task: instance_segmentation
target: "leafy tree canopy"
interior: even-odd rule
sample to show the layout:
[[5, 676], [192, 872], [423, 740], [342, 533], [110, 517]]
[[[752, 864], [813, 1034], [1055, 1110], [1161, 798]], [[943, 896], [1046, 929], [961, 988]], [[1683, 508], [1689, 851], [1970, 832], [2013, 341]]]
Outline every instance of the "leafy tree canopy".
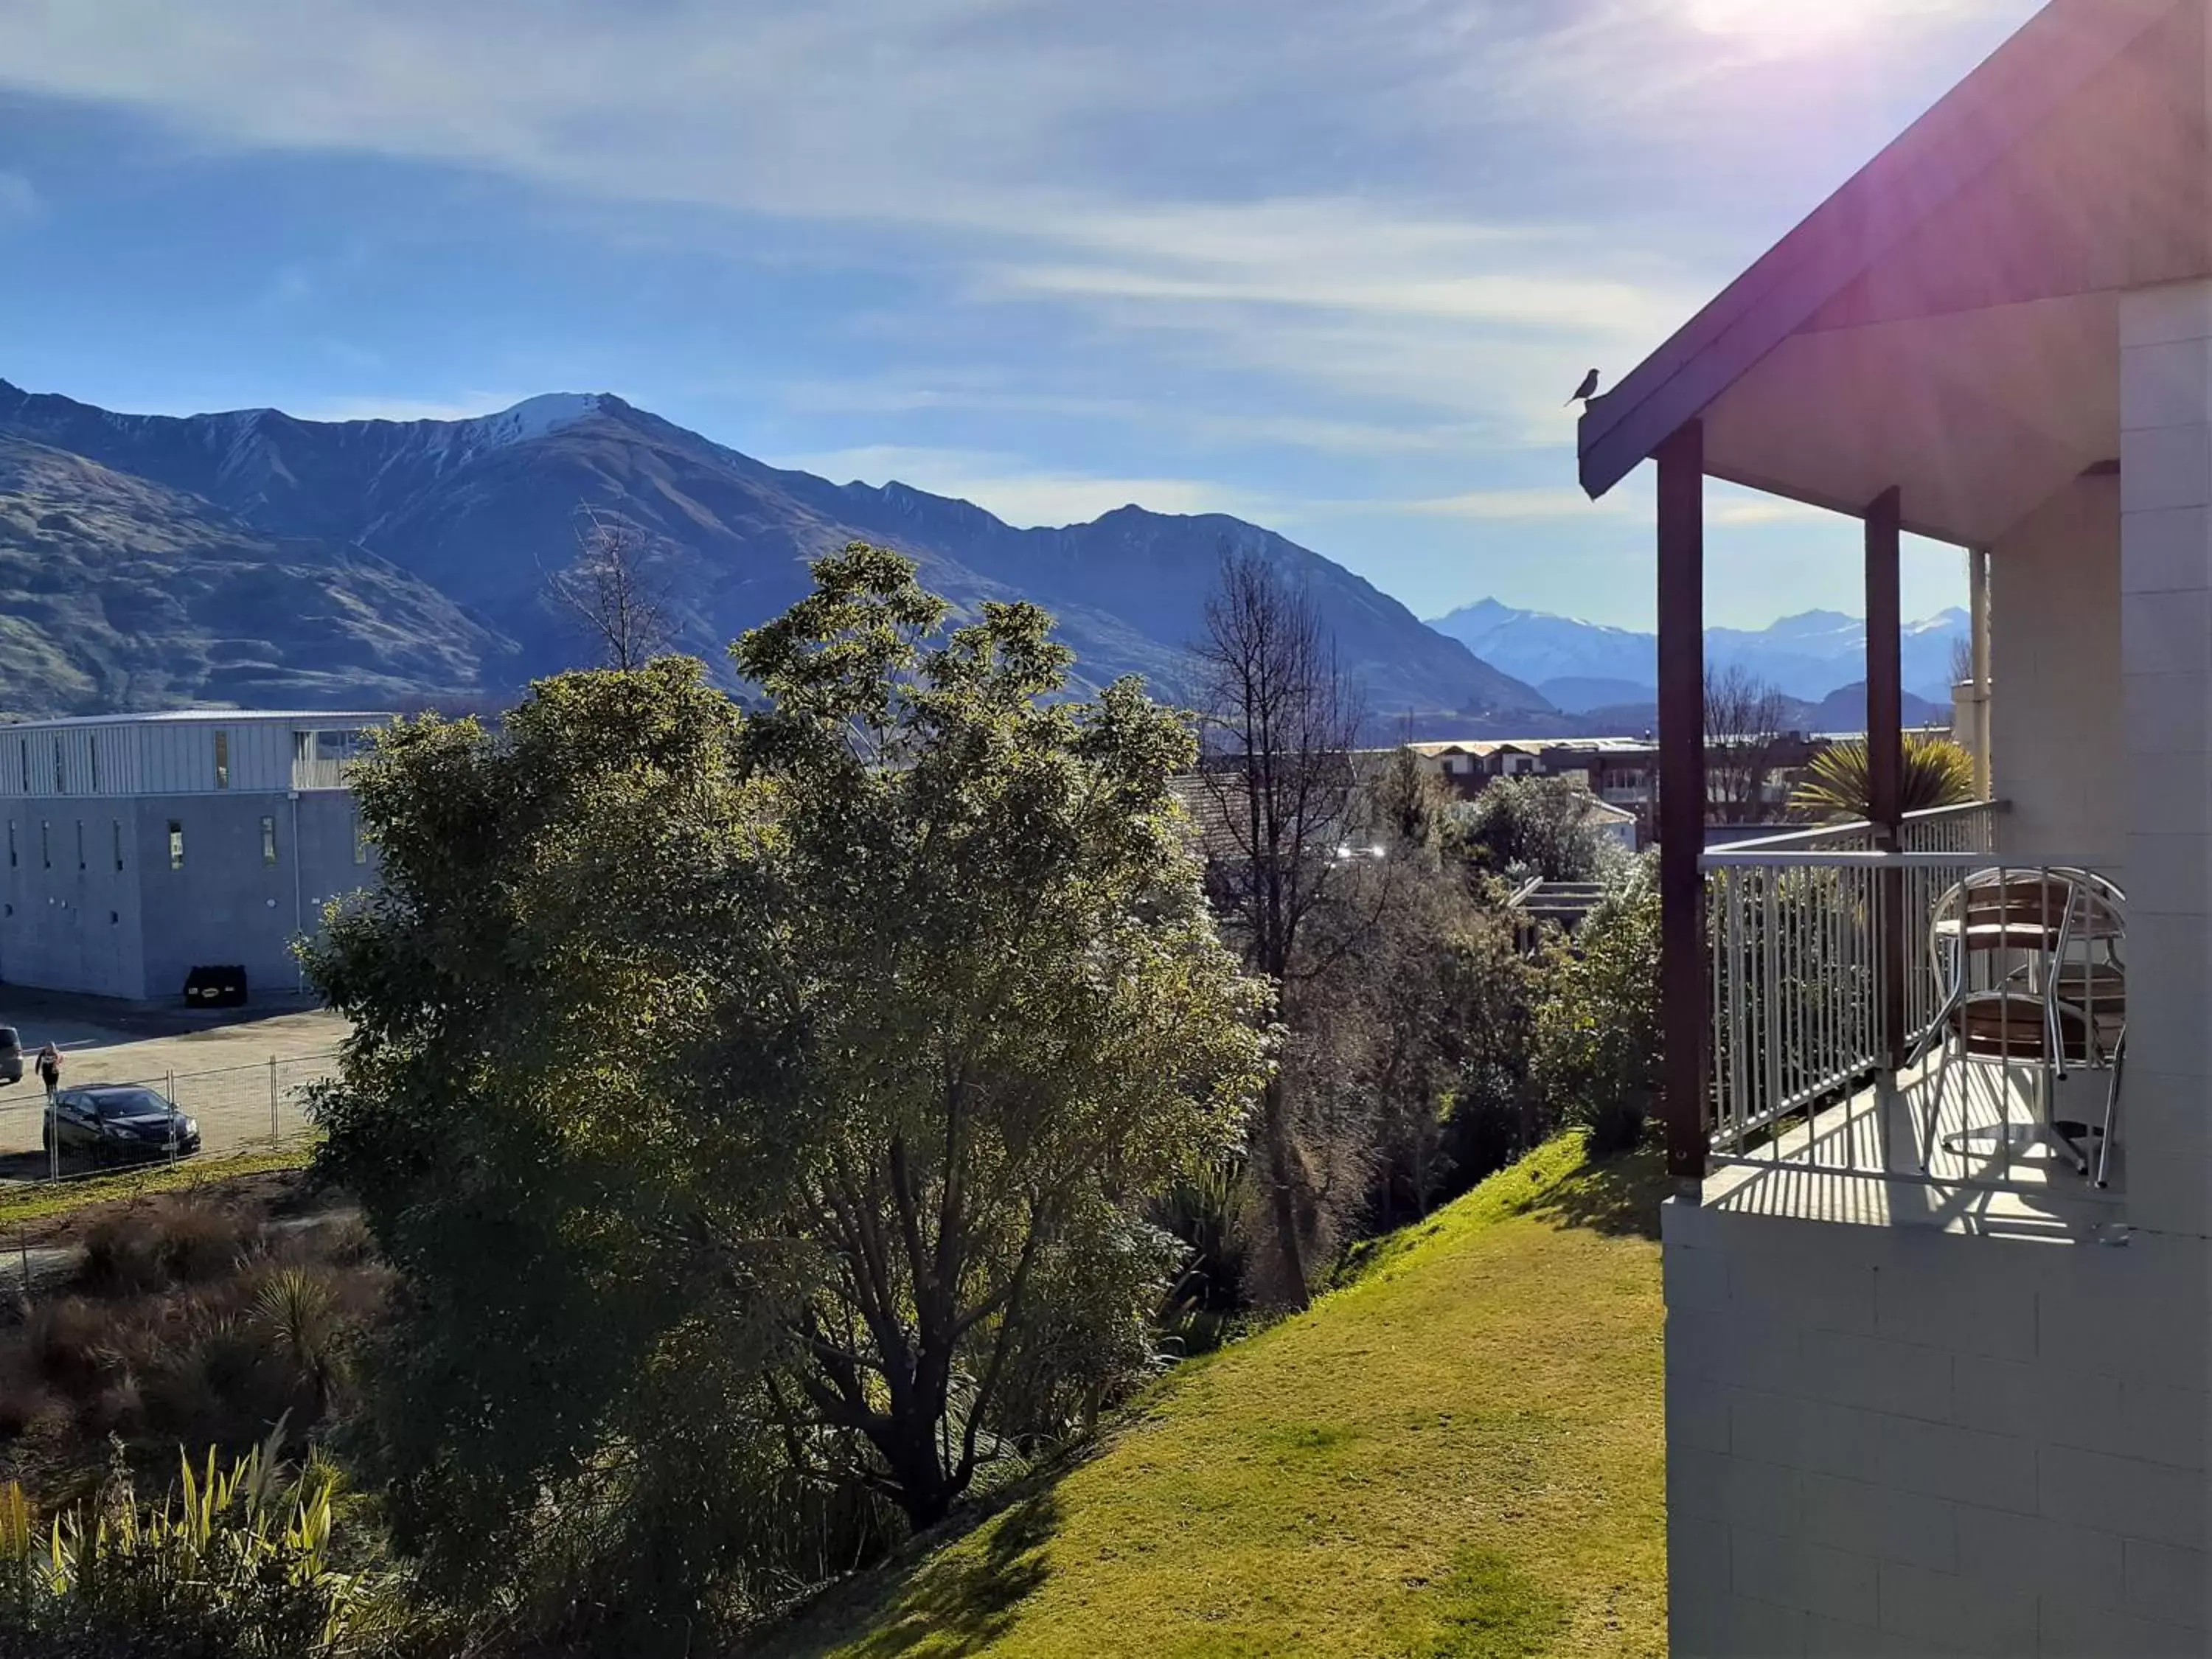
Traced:
[[1170, 779], [1194, 761], [1187, 727], [1125, 681], [1085, 705], [1059, 700], [1069, 659], [1036, 606], [994, 604], [957, 629], [902, 556], [859, 544], [816, 562], [814, 592], [732, 650], [767, 705], [745, 714], [683, 659], [544, 680], [497, 730], [428, 718], [396, 727], [358, 775], [362, 814], [384, 852], [381, 891], [333, 915], [312, 975], [356, 1024], [341, 1082], [323, 1103], [325, 1170], [356, 1192], [404, 1286], [398, 1323], [377, 1365], [375, 1443], [404, 1531], [491, 1572], [526, 1529], [540, 1540], [580, 1515], [662, 1573], [766, 1599], [864, 1489], [933, 1521], [994, 1457], [1053, 1438], [1148, 1361], [1146, 1324], [1171, 1264], [1142, 1204], [1237, 1146], [1264, 1066], [1261, 993], [1215, 939]]

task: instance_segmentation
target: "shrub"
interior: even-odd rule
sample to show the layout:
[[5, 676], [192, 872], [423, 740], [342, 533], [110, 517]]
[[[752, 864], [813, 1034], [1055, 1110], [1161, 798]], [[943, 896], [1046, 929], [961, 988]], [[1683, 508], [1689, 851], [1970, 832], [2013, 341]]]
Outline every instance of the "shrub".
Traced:
[[228, 1273], [259, 1243], [259, 1228], [251, 1219], [230, 1209], [188, 1199], [164, 1198], [101, 1217], [86, 1231], [77, 1287], [94, 1296], [116, 1297], [140, 1294], [173, 1285], [203, 1283]]
[[1567, 777], [1529, 776], [1498, 779], [1490, 783], [1459, 816], [1456, 836], [1464, 854], [1493, 872], [1516, 882], [1535, 878], [1559, 881], [1601, 880], [1622, 854], [1592, 817], [1598, 804], [1583, 781]]
[[258, 1206], [198, 1199], [137, 1205], [94, 1220], [87, 1229], [89, 1253], [65, 1294], [0, 1304], [0, 1481], [20, 1474], [51, 1498], [96, 1483], [109, 1436], [122, 1436], [141, 1475], [162, 1469], [179, 1443], [244, 1455], [284, 1416], [302, 1437], [343, 1414], [351, 1399], [344, 1351], [385, 1308], [392, 1275], [367, 1255], [356, 1218], [264, 1231]]
[[1629, 880], [1588, 916], [1574, 942], [1553, 946], [1545, 994], [1537, 1009], [1532, 1062], [1534, 1086], [1547, 1109], [1558, 1121], [1589, 1129], [1592, 1152], [1601, 1156], [1634, 1145], [1659, 1088], [1662, 1065], [1660, 905], [1651, 864], [1648, 858], [1637, 865]]
[[118, 1462], [96, 1496], [40, 1528], [19, 1485], [0, 1486], [0, 1655], [46, 1656], [49, 1659], [317, 1659], [400, 1654], [411, 1636], [393, 1580], [386, 1575], [338, 1571], [330, 1554], [337, 1520], [335, 1471], [315, 1462], [294, 1476], [277, 1462], [282, 1423], [266, 1444], [223, 1471], [211, 1449], [202, 1470], [183, 1458], [179, 1487], [156, 1506], [143, 1507]]
[[[1791, 809], [1826, 818], [1850, 820], [1871, 817], [1871, 783], [1868, 747], [1863, 740], [1833, 744], [1816, 757], [1790, 798]], [[1966, 803], [1975, 799], [1973, 761], [1966, 750], [1949, 739], [1920, 733], [1905, 735], [1900, 811], [1909, 813]]]

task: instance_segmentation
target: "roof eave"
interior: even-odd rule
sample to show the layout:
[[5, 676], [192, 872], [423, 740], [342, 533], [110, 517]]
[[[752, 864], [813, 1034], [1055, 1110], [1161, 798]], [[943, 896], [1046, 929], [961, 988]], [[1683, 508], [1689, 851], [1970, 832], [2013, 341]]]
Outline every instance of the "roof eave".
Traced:
[[2183, 0], [2052, 0], [2038, 14], [1603, 397], [1588, 404], [1578, 428], [1579, 480], [1591, 499], [1600, 499], [1642, 464], [1667, 437], [1698, 415], [1914, 226], [1937, 210]]

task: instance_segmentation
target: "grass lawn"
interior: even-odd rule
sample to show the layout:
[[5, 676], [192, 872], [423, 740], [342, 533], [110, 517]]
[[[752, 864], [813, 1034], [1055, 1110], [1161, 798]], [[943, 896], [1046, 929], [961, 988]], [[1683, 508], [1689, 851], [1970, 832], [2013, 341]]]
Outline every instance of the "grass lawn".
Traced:
[[1664, 1184], [1647, 1156], [1586, 1168], [1577, 1139], [1556, 1143], [1369, 1254], [1350, 1283], [1300, 1316], [1170, 1376], [1096, 1455], [951, 1540], [849, 1585], [761, 1651], [783, 1658], [951, 1659], [951, 1656], [1324, 1656], [1417, 1659], [1548, 1654], [1661, 1655], [1665, 1650], [1661, 1295], [1655, 1209]]
[[163, 1193], [179, 1191], [246, 1176], [306, 1167], [314, 1152], [311, 1143], [272, 1151], [187, 1159], [176, 1164], [152, 1164], [135, 1170], [101, 1176], [0, 1188], [0, 1236], [12, 1237], [15, 1230], [103, 1205]]

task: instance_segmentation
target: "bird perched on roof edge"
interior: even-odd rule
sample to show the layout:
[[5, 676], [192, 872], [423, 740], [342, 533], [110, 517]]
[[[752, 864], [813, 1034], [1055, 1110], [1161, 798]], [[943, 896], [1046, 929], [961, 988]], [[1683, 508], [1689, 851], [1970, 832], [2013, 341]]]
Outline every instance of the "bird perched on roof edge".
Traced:
[[1601, 378], [1601, 371], [1593, 368], [1586, 374], [1576, 392], [1567, 401], [1570, 405], [1577, 402], [1586, 403], [1596, 395]]

